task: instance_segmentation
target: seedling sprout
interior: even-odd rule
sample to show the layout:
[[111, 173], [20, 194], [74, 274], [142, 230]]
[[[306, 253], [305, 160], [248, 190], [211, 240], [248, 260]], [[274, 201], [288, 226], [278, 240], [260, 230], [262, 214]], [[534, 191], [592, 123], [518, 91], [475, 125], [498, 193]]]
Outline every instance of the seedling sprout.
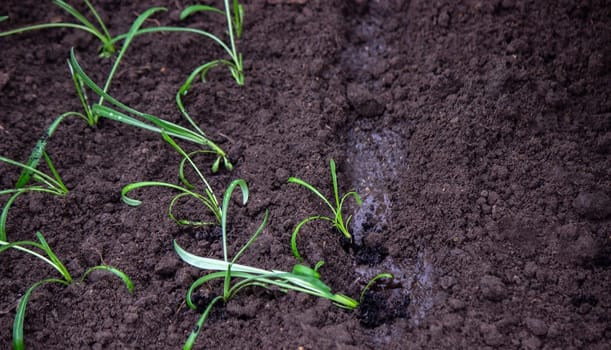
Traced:
[[[29, 287], [21, 299], [18, 306], [13, 324], [13, 349], [17, 350], [21, 350], [25, 349], [23, 329], [27, 304], [30, 296], [35, 289], [43, 285], [53, 283], [58, 283], [67, 286], [73, 282], [73, 278], [65, 266], [59, 259], [47, 243], [42, 233], [38, 232], [36, 234], [39, 242], [29, 241], [8, 242], [4, 239], [0, 239], [0, 254], [9, 249], [15, 249], [19, 251], [24, 252], [41, 260], [51, 266], [60, 273], [61, 278], [50, 278], [44, 279], [35, 283]], [[122, 271], [111, 266], [105, 265], [97, 265], [86, 270], [80, 279], [81, 283], [91, 272], [98, 270], [109, 272], [117, 276], [124, 282], [130, 293], [133, 293], [134, 286], [130, 278]], [[38, 252], [32, 249], [37, 249], [42, 252]]]
[[[201, 150], [187, 154], [166, 132], [162, 131], [162, 135], [165, 141], [171, 145], [183, 158], [179, 167], [179, 177], [183, 185], [182, 186], [159, 181], [143, 181], [130, 184], [124, 187], [121, 192], [121, 198], [127, 204], [133, 206], [141, 205], [141, 201], [128, 197], [128, 193], [134, 190], [145, 187], [162, 187], [174, 189], [180, 192], [171, 200], [168, 211], [169, 217], [179, 225], [200, 226], [222, 224], [222, 220], [221, 209], [212, 189], [210, 185], [202, 173], [190, 157], [198, 153], [212, 153], [209, 151]], [[178, 201], [186, 197], [192, 197], [203, 203], [207, 210], [211, 212], [216, 220], [213, 221], [194, 221], [186, 219], [177, 219], [174, 213], [174, 208]], [[195, 187], [186, 179], [184, 172], [185, 162], [189, 163], [205, 186], [203, 194], [195, 191]]]
[[299, 232], [304, 224], [318, 220], [328, 221], [349, 240], [352, 240], [352, 236], [349, 231], [348, 226], [352, 216], [348, 216], [345, 221], [342, 213], [343, 206], [347, 198], [353, 197], [355, 201], [359, 206], [363, 204], [359, 195], [354, 191], [349, 191], [340, 197], [339, 193], [335, 162], [332, 158], [330, 161], [330, 167], [335, 206], [323, 195], [321, 191], [312, 185], [305, 181], [295, 177], [290, 177], [288, 180], [289, 183], [294, 183], [302, 186], [309, 190], [322, 200], [331, 210], [332, 216], [326, 216], [321, 215], [315, 216], [311, 216], [301, 221], [295, 228], [291, 237], [291, 247], [294, 255], [299, 261], [303, 261], [298, 251], [296, 239]]
[[[0, 196], [7, 195], [11, 195], [4, 205], [0, 214], [0, 241], [7, 241], [6, 225], [9, 209], [17, 198], [24, 193], [33, 192], [40, 192], [49, 193], [60, 196], [64, 196], [68, 191], [47, 153], [42, 150], [42, 146], [37, 148], [26, 164], [21, 163], [5, 157], [0, 156], [0, 162], [15, 166], [22, 168], [22, 173], [15, 187], [11, 189], [0, 190]], [[41, 157], [44, 157], [46, 163], [52, 174], [48, 175], [36, 168]], [[34, 179], [34, 183], [28, 184], [30, 179]]]
[[[266, 210], [261, 224], [244, 246], [229, 260], [227, 249], [227, 226], [228, 208], [232, 193], [238, 186], [242, 193], [242, 202], [244, 206], [248, 202], [249, 193], [245, 180], [239, 179], [231, 183], [224, 194], [221, 213], [222, 217], [222, 246], [223, 260], [198, 256], [186, 251], [174, 240], [174, 248], [182, 260], [193, 266], [206, 270], [214, 271], [196, 280], [190, 287], [187, 293], [186, 301], [188, 306], [193, 309], [198, 309], [191, 299], [195, 290], [207, 282], [218, 279], [223, 280], [223, 294], [212, 299], [205, 309], [184, 345], [183, 350], [191, 349], [209, 314], [214, 305], [221, 301], [225, 303], [234, 298], [238, 292], [247, 287], [261, 287], [267, 289], [278, 289], [284, 292], [293, 291], [300, 292], [327, 299], [339, 307], [353, 310], [359, 306], [359, 301], [340, 293], [333, 293], [331, 288], [321, 281], [318, 269], [323, 265], [322, 261], [316, 264], [314, 268], [301, 264], [296, 264], [291, 273], [278, 270], [267, 270], [236, 263], [239, 258], [250, 246], [263, 231], [268, 222], [269, 212]], [[361, 300], [366, 290], [376, 281], [382, 278], [392, 278], [392, 274], [384, 273], [376, 276], [367, 284], [361, 295]]]
[[[53, 3], [71, 15], [76, 20], [81, 23], [64, 22], [39, 24], [24, 27], [3, 32], [0, 32], [0, 37], [12, 35], [34, 30], [53, 28], [71, 28], [81, 30], [91, 34], [98, 39], [102, 44], [100, 51], [100, 56], [105, 57], [111, 56], [116, 50], [113, 44], [111, 36], [106, 26], [98, 13], [92, 5], [89, 0], [83, 0], [89, 10], [98, 24], [99, 28], [90, 21], [81, 13], [69, 4], [61, 0], [54, 0]], [[1, 16], [0, 22], [9, 18], [8, 16]]]

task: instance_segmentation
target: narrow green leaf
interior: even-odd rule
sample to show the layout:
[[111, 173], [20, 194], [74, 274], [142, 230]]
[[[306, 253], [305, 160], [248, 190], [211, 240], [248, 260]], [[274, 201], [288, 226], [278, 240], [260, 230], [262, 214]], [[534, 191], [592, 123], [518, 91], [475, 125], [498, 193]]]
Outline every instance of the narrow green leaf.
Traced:
[[[90, 29], [92, 32], [96, 32], [98, 38], [104, 38], [104, 35], [98, 31], [96, 27], [83, 15], [77, 10], [73, 7], [67, 3], [61, 0], [53, 0], [54, 4], [58, 6], [67, 12], [80, 22], [86, 27]], [[100, 40], [104, 43], [111, 38], [107, 37], [106, 36], [105, 40]]]
[[362, 302], [368, 289], [377, 281], [382, 278], [387, 279], [393, 279], [394, 277], [392, 274], [388, 273], [380, 273], [372, 278], [363, 289], [361, 292], [360, 296], [359, 301]]
[[42, 248], [45, 252], [53, 264], [60, 272], [64, 278], [68, 282], [72, 282], [72, 277], [67, 269], [61, 261], [55, 254], [47, 243], [42, 233], [38, 231], [36, 235], [41, 244]]
[[312, 185], [305, 181], [295, 177], [290, 177], [288, 180], [289, 183], [294, 183], [302, 186], [306, 188], [312, 192], [322, 200], [331, 210], [334, 214], [336, 210], [322, 193], [316, 188]]
[[[138, 30], [143, 24], [146, 19], [151, 16], [155, 13], [161, 11], [167, 11], [167, 9], [162, 7], [154, 7], [145, 11], [140, 15], [136, 19], [133, 23], [126, 37], [114, 63], [107, 77], [106, 82], [103, 89], [104, 92], [108, 92], [110, 85], [115, 74], [121, 61]], [[103, 106], [104, 97], [105, 96], [101, 96], [98, 104]]]
[[179, 18], [182, 20], [195, 13], [200, 12], [214, 12], [218, 13], [223, 14], [223, 11], [213, 6], [211, 6], [198, 4], [196, 5], [192, 5], [185, 8], [180, 14]]
[[183, 350], [191, 350], [211, 310], [216, 303], [224, 299], [222, 296], [218, 296], [211, 301], [208, 305], [204, 312], [200, 317], [195, 327], [190, 334], [184, 346], [183, 345]]
[[[38, 165], [46, 146], [49, 135], [48, 130], [37, 142], [30, 156], [25, 164], [32, 168], [36, 169]], [[15, 185], [16, 188], [23, 188], [29, 181], [33, 173], [27, 169], [23, 169]]]
[[134, 291], [134, 285], [132, 281], [127, 274], [120, 270], [114, 267], [106, 265], [99, 265], [90, 268], [86, 270], [81, 279], [81, 283], [92, 271], [105, 271], [113, 274], [118, 277], [123, 281], [127, 288], [132, 295]]
[[70, 284], [63, 280], [51, 278], [37, 282], [30, 287], [23, 296], [17, 308], [17, 310], [13, 324], [13, 349], [18, 350], [25, 350], [24, 335], [23, 331], [26, 309], [29, 298], [34, 290], [38, 287], [45, 284], [52, 283], [58, 283], [68, 286], [66, 285]]
[[320, 274], [316, 270], [309, 267], [305, 265], [300, 264], [296, 264], [293, 268], [293, 273], [297, 275], [315, 278], [316, 279], [320, 279]]
[[225, 192], [222, 203], [221, 216], [222, 243], [224, 261], [228, 262], [227, 249], [227, 232], [226, 228], [227, 224], [228, 208], [230, 199], [233, 192], [236, 187], [239, 186], [242, 192], [243, 206], [247, 203], [249, 194], [248, 187], [245, 181], [241, 179], [236, 180], [232, 181]]
[[[205, 270], [224, 271], [228, 268], [229, 262], [221, 260], [198, 256], [185, 250], [174, 240], [174, 249], [182, 260], [191, 265]], [[240, 272], [256, 274], [264, 274], [270, 273], [274, 272], [261, 269], [247, 266], [233, 263], [232, 268], [235, 273]]]
[[11, 195], [3, 207], [2, 211], [0, 214], [0, 240], [3, 241], [7, 241], [6, 228], [6, 224], [8, 216], [8, 213], [10, 208], [18, 196], [27, 191], [28, 190], [24, 190], [22, 191], [18, 191]]
[[300, 262], [303, 262], [303, 259], [299, 253], [297, 245], [297, 236], [303, 225], [312, 221], [319, 220], [323, 220], [332, 221], [330, 218], [322, 216], [313, 216], [305, 219], [300, 222], [295, 228], [292, 233], [291, 238], [291, 249], [295, 258]]
[[150, 186], [159, 187], [165, 187], [177, 190], [186, 193], [195, 197], [199, 195], [183, 187], [176, 185], [162, 182], [154, 181], [143, 181], [134, 183], [124, 186], [121, 192], [121, 197], [122, 201], [131, 206], [139, 206], [142, 202], [138, 200], [128, 197], [127, 194], [133, 190], [145, 187], [152, 187]]
[[269, 211], [266, 209], [263, 220], [259, 227], [251, 237], [247, 243], [242, 247], [234, 257], [232, 260], [232, 263], [236, 262], [238, 259], [250, 246], [263, 231], [267, 224], [269, 215]]
[[55, 28], [69, 28], [81, 30], [89, 33], [95, 36], [102, 42], [106, 39], [96, 30], [83, 25], [66, 22], [59, 22], [57, 23], [50, 23], [34, 25], [28, 26], [7, 31], [3, 32], [0, 32], [0, 37], [3, 37], [23, 33], [29, 31], [44, 29]]
[[[93, 6], [89, 0], [83, 0], [86, 4], [90, 11], [96, 19], [106, 38], [107, 37], [110, 41], [111, 37], [111, 36], [104, 22], [97, 11]], [[110, 45], [113, 51], [114, 53], [114, 46]]]

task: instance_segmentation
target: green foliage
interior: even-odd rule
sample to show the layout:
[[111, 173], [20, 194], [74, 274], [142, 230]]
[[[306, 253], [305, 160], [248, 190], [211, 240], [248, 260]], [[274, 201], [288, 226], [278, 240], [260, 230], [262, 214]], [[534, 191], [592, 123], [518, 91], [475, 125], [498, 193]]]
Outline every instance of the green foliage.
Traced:
[[[229, 54], [231, 61], [223, 59], [219, 59], [208, 62], [199, 67], [194, 70], [193, 76], [201, 75], [202, 80], [205, 81], [206, 73], [212, 68], [221, 65], [227, 66], [235, 80], [240, 85], [244, 85], [244, 79], [242, 57], [241, 53], [237, 52], [235, 41], [241, 37], [243, 28], [243, 22], [244, 12], [243, 7], [238, 0], [234, 0], [231, 7], [228, 0], [224, 0], [224, 11], [212, 6], [204, 5], [193, 5], [186, 8], [180, 13], [180, 19], [183, 20], [197, 12], [209, 12], [225, 14], [229, 39], [229, 46], [216, 35], [209, 33], [207, 36], [217, 43]], [[189, 79], [180, 90], [185, 94], [193, 79]]]
[[[358, 308], [359, 302], [350, 297], [340, 293], [333, 293], [331, 288], [321, 281], [318, 269], [324, 264], [320, 262], [313, 268], [300, 264], [295, 265], [291, 273], [278, 270], [267, 270], [235, 263], [263, 231], [268, 222], [269, 214], [266, 210], [261, 224], [251, 237], [230, 261], [227, 250], [227, 222], [229, 202], [234, 191], [238, 186], [242, 193], [242, 204], [247, 204], [249, 192], [245, 181], [240, 179], [232, 182], [224, 193], [222, 208], [222, 238], [223, 260], [198, 256], [186, 251], [175, 241], [173, 246], [181, 259], [191, 265], [201, 269], [214, 271], [196, 280], [190, 287], [187, 293], [187, 305], [193, 309], [198, 309], [191, 299], [195, 290], [204, 284], [214, 280], [223, 280], [223, 294], [214, 298], [207, 306], [187, 340], [183, 349], [191, 349], [199, 333], [213, 306], [221, 301], [225, 303], [234, 298], [238, 292], [248, 287], [259, 287], [267, 289], [277, 289], [284, 292], [292, 291], [304, 293], [330, 300], [337, 306], [348, 309]], [[382, 274], [375, 277], [365, 288], [369, 288], [374, 281], [381, 278], [392, 278], [391, 274]]]
[[[50, 158], [44, 150], [44, 146], [39, 146], [34, 151], [27, 163], [21, 163], [5, 157], [0, 156], [0, 162], [21, 168], [22, 173], [14, 189], [10, 189], [0, 190], [0, 196], [11, 195], [4, 205], [0, 214], [0, 241], [7, 241], [6, 225], [9, 209], [17, 198], [21, 195], [30, 192], [40, 192], [49, 193], [60, 196], [64, 196], [68, 191], [61, 178], [57, 172]], [[48, 168], [50, 169], [52, 175], [48, 175], [36, 168], [41, 158], [44, 158]], [[45, 141], [38, 141], [41, 143]]]
[[[94, 24], [84, 15], [69, 4], [61, 0], [55, 0], [52, 2], [73, 17], [78, 23], [65, 22], [38, 24], [24, 27], [3, 32], [0, 32], [0, 37], [12, 35], [34, 30], [53, 28], [71, 28], [81, 30], [91, 34], [98, 39], [101, 43], [100, 55], [104, 57], [109, 57], [116, 51], [107, 28], [98, 13], [92, 5], [89, 0], [83, 0], [89, 10], [97, 22], [98, 26]], [[7, 16], [0, 17], [0, 22], [8, 18]]]
[[187, 79], [180, 88], [176, 95], [176, 102], [179, 109], [185, 118], [195, 127], [197, 127], [188, 113], [182, 100], [187, 93], [196, 78], [201, 77], [202, 82], [205, 82], [207, 72], [217, 66], [227, 66], [238, 85], [244, 85], [244, 78], [242, 57], [241, 53], [237, 52], [235, 41], [235, 37], [240, 38], [242, 33], [242, 27], [244, 12], [243, 7], [237, 0], [233, 0], [233, 17], [230, 9], [228, 0], [224, 0], [225, 12], [215, 7], [206, 5], [193, 5], [186, 8], [180, 13], [180, 19], [182, 20], [198, 12], [202, 12], [225, 13], [227, 24], [227, 32], [229, 36], [230, 45], [225, 44], [220, 38], [213, 34], [206, 32], [200, 33], [211, 39], [222, 47], [230, 56], [231, 60], [220, 59], [209, 61], [194, 69]]
[[[163, 132], [170, 136], [178, 138], [195, 143], [208, 148], [210, 152], [215, 154], [217, 158], [212, 167], [213, 171], [217, 171], [221, 162], [231, 171], [232, 165], [228, 159], [225, 152], [205, 135], [199, 128], [192, 130], [162, 119], [153, 115], [140, 112], [122, 103], [108, 94], [105, 90], [100, 87], [87, 75], [78, 62], [72, 49], [70, 57], [69, 64], [73, 78], [80, 99], [89, 116], [88, 119], [96, 121], [100, 118], [105, 118], [143, 129], [162, 134]], [[86, 88], [90, 89], [95, 93], [117, 109], [97, 103], [95, 104], [89, 104], [86, 92]]]
[[[73, 282], [73, 278], [65, 266], [52, 250], [40, 232], [36, 232], [38, 242], [30, 241], [20, 241], [8, 243], [5, 239], [0, 239], [0, 254], [9, 249], [14, 249], [28, 254], [41, 260], [52, 267], [59, 272], [62, 278], [50, 278], [44, 279], [35, 283], [27, 289], [20, 301], [13, 324], [13, 348], [20, 350], [25, 349], [24, 336], [23, 328], [24, 324], [26, 309], [29, 298], [34, 290], [43, 285], [53, 283], [58, 283], [67, 286]], [[130, 293], [133, 293], [133, 283], [129, 277], [122, 271], [113, 267], [105, 265], [99, 265], [86, 270], [82, 277], [81, 282], [93, 271], [99, 270], [108, 272], [118, 277], [124, 282]]]
[[[121, 192], [121, 198], [127, 204], [133, 206], [141, 205], [141, 201], [129, 197], [128, 193], [139, 188], [150, 187], [163, 187], [173, 189], [181, 192], [172, 198], [169, 207], [168, 214], [171, 219], [180, 225], [198, 226], [222, 224], [222, 220], [221, 209], [212, 189], [210, 185], [200, 170], [193, 161], [191, 157], [199, 153], [213, 153], [210, 151], [197, 151], [187, 154], [166, 132], [162, 131], [162, 135], [165, 141], [169, 143], [183, 158], [179, 167], [179, 177], [183, 186], [157, 181], [143, 181], [130, 184], [124, 187]], [[190, 197], [201, 202], [208, 211], [212, 214], [215, 219], [214, 221], [194, 221], [187, 219], [178, 219], [174, 214], [174, 207], [181, 199]], [[195, 187], [186, 179], [184, 172], [184, 168], [187, 161], [191, 167], [205, 186], [203, 193], [195, 191]]]
[[334, 196], [334, 204], [323, 195], [321, 191], [312, 185], [305, 181], [295, 177], [290, 177], [288, 180], [289, 183], [294, 183], [304, 187], [313, 193], [318, 197], [329, 207], [332, 215], [328, 216], [319, 215], [317, 216], [311, 216], [301, 221], [294, 230], [291, 237], [291, 247], [294, 255], [299, 261], [303, 261], [298, 251], [296, 239], [299, 232], [304, 224], [314, 221], [321, 220], [330, 222], [333, 226], [347, 238], [352, 240], [352, 236], [348, 229], [352, 215], [348, 216], [345, 221], [342, 213], [343, 206], [347, 198], [353, 197], [358, 205], [362, 205], [362, 201], [359, 195], [355, 191], [350, 191], [339, 197], [339, 191], [336, 170], [336, 165], [333, 159], [330, 159], [330, 165], [331, 177]]

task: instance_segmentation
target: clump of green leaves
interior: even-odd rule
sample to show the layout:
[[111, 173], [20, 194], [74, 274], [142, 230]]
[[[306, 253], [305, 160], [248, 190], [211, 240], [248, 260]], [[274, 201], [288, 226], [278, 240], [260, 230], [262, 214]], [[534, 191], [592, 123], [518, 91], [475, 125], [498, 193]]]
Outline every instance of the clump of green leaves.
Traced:
[[221, 46], [230, 56], [231, 60], [219, 59], [207, 62], [195, 69], [181, 90], [185, 93], [188, 88], [195, 77], [199, 75], [205, 82], [205, 77], [208, 71], [214, 67], [223, 65], [228, 67], [233, 77], [240, 86], [244, 84], [242, 56], [236, 49], [236, 39], [240, 38], [242, 33], [244, 12], [243, 7], [238, 0], [233, 0], [233, 6], [229, 6], [229, 0], [224, 0], [224, 11], [212, 6], [204, 5], [193, 5], [186, 8], [180, 13], [180, 19], [183, 20], [195, 13], [200, 12], [210, 12], [214, 13], [225, 14], [227, 26], [227, 33], [229, 37], [229, 45], [227, 44], [216, 35], [209, 33], [208, 37]]
[[[3, 32], [0, 32], [0, 37], [12, 35], [34, 30], [53, 28], [71, 28], [84, 31], [91, 34], [99, 40], [102, 44], [100, 51], [100, 55], [104, 57], [110, 57], [116, 50], [112, 38], [105, 24], [98, 13], [89, 0], [83, 0], [91, 14], [95, 19], [97, 26], [93, 23], [83, 14], [69, 4], [61, 0], [53, 0], [53, 3], [73, 17], [78, 23], [67, 22], [47, 23], [28, 26]], [[0, 22], [7, 19], [8, 16], [0, 17]]]
[[217, 36], [207, 32], [201, 33], [211, 39], [216, 43], [230, 56], [231, 60], [223, 59], [218, 59], [207, 62], [193, 70], [187, 79], [180, 88], [176, 95], [176, 102], [179, 109], [186, 119], [191, 122], [191, 118], [187, 112], [182, 99], [186, 96], [194, 81], [198, 76], [205, 83], [207, 72], [217, 66], [227, 66], [238, 85], [244, 85], [244, 78], [242, 54], [237, 51], [236, 46], [236, 38], [239, 39], [242, 33], [244, 12], [243, 7], [237, 0], [233, 0], [232, 11], [229, 5], [229, 0], [224, 0], [224, 12], [216, 7], [205, 5], [193, 5], [186, 8], [180, 13], [180, 19], [183, 20], [195, 13], [200, 12], [208, 12], [225, 14], [227, 23], [227, 31], [229, 38], [229, 46]]
[[[227, 169], [232, 169], [232, 165], [223, 150], [213, 142], [198, 128], [192, 130], [164, 120], [149, 114], [142, 113], [118, 101], [107, 93], [115, 73], [131, 42], [145, 20], [155, 13], [166, 9], [160, 8], [152, 8], [139, 15], [124, 38], [124, 42], [107, 78], [103, 88], [99, 87], [84, 71], [77, 60], [73, 49], [70, 53], [70, 58], [68, 62], [77, 93], [85, 113], [75, 112], [68, 112], [61, 115], [54, 120], [37, 142], [26, 163], [21, 163], [4, 157], [0, 157], [1, 162], [21, 167], [22, 171], [16, 183], [15, 188], [0, 191], [0, 195], [11, 195], [0, 213], [0, 239], [6, 240], [6, 220], [8, 216], [8, 211], [18, 196], [26, 192], [37, 191], [63, 195], [68, 192], [46, 151], [47, 142], [62, 122], [67, 118], [76, 117], [84, 120], [91, 126], [97, 125], [100, 117], [120, 122], [143, 129], [159, 133], [164, 133], [210, 148], [204, 152], [216, 154], [217, 158], [212, 167], [213, 171], [217, 172], [222, 162]], [[47, 175], [37, 170], [38, 164], [44, 158], [53, 176]], [[90, 89], [100, 96], [98, 103], [92, 105], [87, 97], [86, 88]], [[119, 111], [104, 105], [104, 99], [123, 111]], [[130, 113], [136, 117], [125, 114]]]
[[[183, 185], [177, 185], [165, 182], [157, 181], [145, 181], [132, 183], [124, 187], [121, 192], [121, 198], [127, 204], [133, 206], [138, 206], [142, 202], [128, 196], [129, 192], [140, 188], [149, 187], [163, 187], [177, 190], [179, 193], [171, 200], [168, 211], [169, 217], [179, 225], [197, 226], [213, 225], [222, 223], [222, 211], [214, 193], [210, 185], [200, 170], [196, 165], [192, 159], [194, 155], [203, 153], [203, 154], [211, 152], [204, 149], [187, 154], [166, 132], [162, 132], [163, 139], [172, 146], [183, 158], [179, 166], [179, 178]], [[181, 199], [190, 197], [194, 198], [203, 204], [206, 209], [213, 215], [214, 220], [202, 220], [178, 219], [174, 213], [174, 208]], [[186, 179], [184, 168], [187, 161], [204, 185], [203, 193], [198, 192], [192, 184]]]
[[[55, 168], [49, 156], [44, 150], [44, 145], [47, 139], [41, 139], [38, 144], [27, 163], [24, 164], [8, 158], [0, 156], [0, 162], [19, 167], [23, 170], [14, 188], [10, 189], [0, 190], [0, 196], [7, 195], [11, 195], [4, 205], [0, 214], [0, 241], [7, 241], [6, 225], [9, 209], [17, 198], [21, 195], [30, 192], [37, 192], [50, 193], [59, 196], [64, 196], [68, 190]], [[52, 175], [48, 175], [36, 168], [41, 158], [43, 157], [49, 169]]]
[[302, 186], [309, 190], [322, 200], [330, 208], [331, 215], [327, 216], [321, 215], [311, 216], [302, 220], [295, 228], [291, 237], [291, 246], [294, 256], [300, 261], [304, 261], [298, 252], [297, 243], [297, 236], [303, 225], [310, 222], [319, 220], [328, 221], [341, 233], [348, 239], [352, 241], [352, 236], [348, 229], [352, 215], [348, 216], [345, 221], [342, 212], [344, 203], [348, 198], [353, 197], [355, 201], [359, 206], [363, 204], [359, 195], [354, 191], [349, 191], [340, 197], [336, 171], [336, 166], [335, 162], [332, 158], [330, 161], [330, 169], [334, 198], [333, 196], [334, 203], [325, 197], [320, 190], [304, 180], [292, 176], [288, 180], [289, 183], [294, 183]]
[[[0, 254], [10, 249], [14, 249], [26, 253], [43, 261], [59, 272], [61, 278], [50, 278], [44, 279], [35, 283], [29, 287], [19, 303], [13, 325], [13, 348], [16, 350], [21, 350], [25, 349], [23, 329], [27, 304], [30, 296], [35, 289], [46, 284], [57, 283], [67, 286], [74, 282], [73, 278], [65, 266], [52, 250], [40, 232], [36, 232], [38, 242], [32, 241], [20, 241], [8, 243], [5, 239], [0, 239]], [[133, 283], [129, 277], [123, 271], [107, 265], [99, 265], [87, 269], [83, 274], [80, 280], [81, 282], [92, 272], [98, 270], [105, 271], [115, 275], [124, 282], [130, 293], [133, 293]]]
[[[235, 263], [263, 231], [268, 222], [269, 212], [265, 212], [262, 223], [251, 237], [230, 260], [227, 250], [227, 227], [228, 207], [233, 192], [238, 186], [241, 190], [243, 206], [247, 203], [249, 196], [248, 186], [244, 180], [239, 179], [233, 181], [228, 187], [223, 198], [221, 214], [222, 218], [222, 238], [223, 260], [198, 256], [188, 252], [181, 247], [174, 240], [174, 248], [182, 260], [193, 266], [206, 270], [214, 271], [196, 280], [190, 287], [187, 293], [187, 305], [193, 309], [198, 309], [191, 299], [195, 290], [204, 284], [214, 280], [223, 280], [223, 290], [222, 294], [212, 299], [203, 312], [183, 348], [185, 350], [191, 349], [208, 316], [214, 305], [220, 302], [226, 303], [232, 299], [242, 290], [248, 287], [261, 287], [267, 289], [278, 289], [284, 292], [292, 291], [304, 293], [330, 300], [337, 306], [348, 309], [356, 309], [361, 302], [340, 293], [333, 293], [331, 288], [321, 281], [319, 269], [324, 263], [319, 262], [312, 268], [302, 264], [296, 264], [291, 272], [286, 272], [278, 270], [267, 270]], [[383, 278], [392, 278], [392, 274], [384, 273], [376, 276], [366, 285], [361, 294], [361, 301], [367, 289], [377, 280]]]

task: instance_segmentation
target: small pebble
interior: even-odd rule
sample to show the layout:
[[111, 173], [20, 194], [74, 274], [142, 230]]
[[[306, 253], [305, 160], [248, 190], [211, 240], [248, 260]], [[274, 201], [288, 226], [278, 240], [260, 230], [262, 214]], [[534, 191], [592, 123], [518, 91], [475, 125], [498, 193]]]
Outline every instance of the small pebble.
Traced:
[[611, 198], [604, 193], [600, 192], [580, 192], [574, 201], [573, 205], [577, 213], [589, 219], [596, 219], [601, 220], [607, 218], [611, 213]]
[[540, 319], [532, 318], [527, 318], [525, 321], [526, 326], [531, 333], [537, 336], [543, 336], [547, 334], [548, 328], [548, 327], [544, 321]]
[[505, 285], [500, 278], [494, 276], [488, 275], [484, 275], [480, 280], [480, 289], [483, 296], [487, 299], [493, 301], [500, 301], [505, 299], [507, 294]]
[[486, 344], [493, 347], [501, 345], [505, 343], [503, 336], [498, 330], [496, 326], [492, 324], [480, 324], [480, 332], [482, 335]]
[[163, 257], [156, 265], [154, 270], [156, 274], [165, 277], [169, 277], [174, 276], [176, 272], [179, 264], [178, 260], [173, 257]]

